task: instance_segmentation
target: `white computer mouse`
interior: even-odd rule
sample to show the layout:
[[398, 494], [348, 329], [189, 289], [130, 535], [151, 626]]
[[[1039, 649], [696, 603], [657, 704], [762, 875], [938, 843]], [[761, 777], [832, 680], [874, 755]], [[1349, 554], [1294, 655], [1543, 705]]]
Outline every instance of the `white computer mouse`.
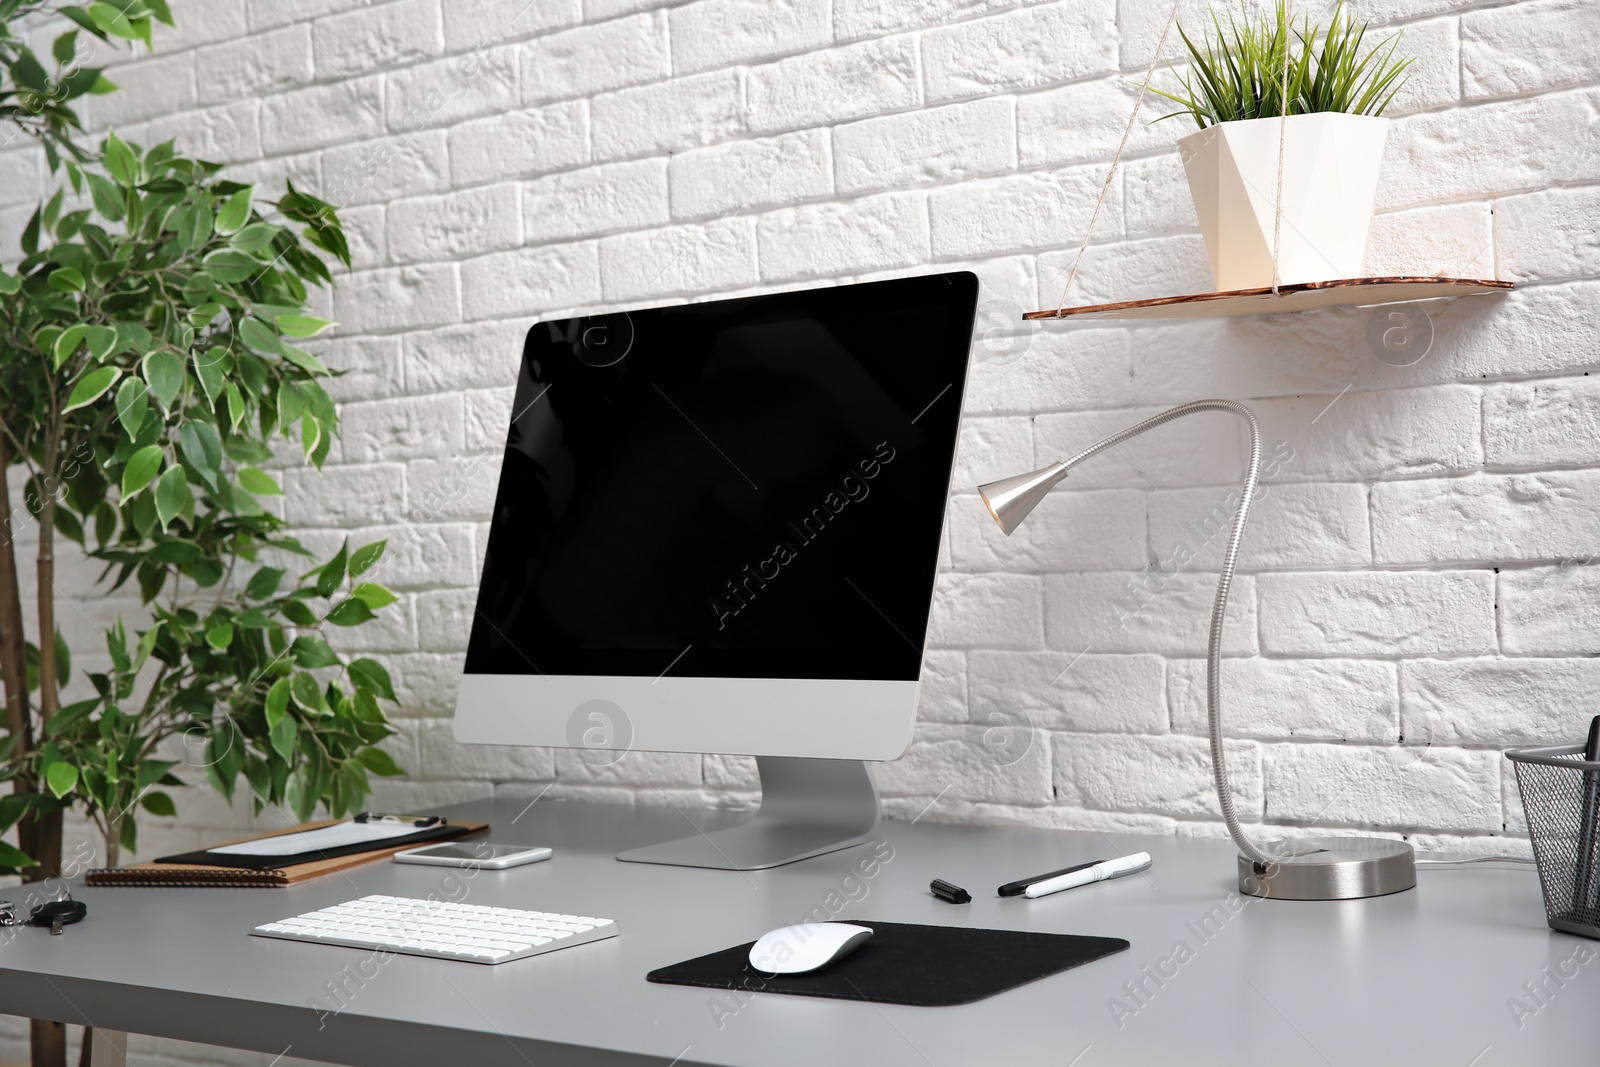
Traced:
[[801, 924], [779, 928], [769, 932], [755, 942], [749, 956], [751, 967], [765, 974], [799, 974], [819, 970], [850, 954], [874, 934], [872, 928], [855, 924], [830, 922]]

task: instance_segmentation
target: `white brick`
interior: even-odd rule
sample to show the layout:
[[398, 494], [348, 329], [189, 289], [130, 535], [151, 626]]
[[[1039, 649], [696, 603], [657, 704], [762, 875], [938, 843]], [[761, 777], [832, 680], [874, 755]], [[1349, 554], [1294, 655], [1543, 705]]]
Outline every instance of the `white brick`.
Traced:
[[1401, 665], [1402, 708], [1407, 742], [1438, 746], [1470, 744], [1496, 747], [1554, 744], [1585, 737], [1594, 706], [1600, 703], [1600, 659], [1481, 658], [1468, 660], [1410, 660]]
[[480, 48], [580, 22], [583, 16], [581, 0], [477, 0], [469, 4], [447, 2], [443, 6], [443, 22], [446, 47], [453, 52]]
[[[1101, 189], [1105, 173], [1099, 168], [1081, 168], [1073, 170], [1033, 173], [965, 183], [928, 194], [933, 256], [943, 259], [1015, 253], [1026, 249], [1051, 249], [1065, 246], [1078, 247]], [[1121, 211], [1121, 198], [1115, 186], [1098, 223], [1107, 234], [1116, 231]]]
[[462, 446], [462, 410], [459, 394], [432, 397], [393, 399], [346, 405], [341, 411], [341, 425], [345, 455], [351, 462], [370, 463], [423, 456], [457, 454]]
[[[1068, 246], [1038, 257], [1042, 292], [1049, 307], [1111, 302], [1126, 299], [1147, 299], [1184, 293], [1207, 292], [1215, 289], [1201, 236], [1190, 234], [1156, 240], [1121, 241], [1092, 245], [1085, 250], [1078, 273], [1063, 303], [1060, 295], [1072, 273], [1082, 235]], [[1103, 213], [1095, 232], [1103, 238], [1109, 237], [1112, 227]], [[1082, 224], [1088, 225], [1087, 211]]]
[[925, 35], [922, 44], [924, 78], [928, 100], [950, 99], [1041, 86], [1116, 69], [1115, 4], [1109, 0], [1086, 0], [1072, 5], [1050, 5], [934, 30]]
[[[1062, 486], [1069, 489], [1091, 487], [1192, 487], [1196, 485], [1234, 486], [1242, 482], [1248, 453], [1242, 422], [1228, 412], [1204, 411], [1151, 430], [1089, 460], [1072, 471]], [[1044, 414], [1035, 418], [1036, 460], [1040, 467], [1069, 457], [1111, 435], [1157, 414], [1162, 409], [1136, 409], [1126, 411]]]
[[755, 227], [749, 219], [733, 218], [691, 227], [677, 226], [604, 238], [600, 243], [600, 272], [607, 301], [634, 301], [674, 292], [691, 292], [726, 289], [753, 284], [757, 280]]
[[554, 309], [565, 308], [597, 300], [600, 292], [596, 245], [588, 243], [498, 253], [462, 263], [461, 270], [466, 320], [513, 317], [526, 319]]
[[368, 139], [382, 133], [384, 128], [381, 78], [373, 77], [304, 89], [266, 99], [261, 112], [263, 148], [267, 154], [279, 154]]
[[466, 648], [475, 614], [476, 589], [452, 589], [419, 594], [416, 598], [419, 646], [423, 651], [442, 652], [460, 652]]
[[452, 716], [464, 662], [464, 654], [417, 653], [386, 656], [385, 665], [390, 671], [399, 707], [390, 712], [396, 717]]
[[596, 159], [615, 159], [699, 147], [728, 137], [742, 129], [742, 74], [736, 71], [706, 73], [595, 97], [590, 102], [592, 152]]
[[377, 204], [344, 209], [339, 212], [340, 221], [346, 237], [351, 259], [351, 269], [358, 271], [374, 269], [389, 265], [390, 261], [385, 233], [385, 209]]
[[835, 128], [833, 138], [838, 191], [844, 194], [944, 182], [1014, 170], [1017, 154], [1013, 100], [998, 98], [866, 120]]
[[338, 377], [324, 380], [323, 387], [338, 402], [378, 399], [398, 395], [403, 391], [404, 381], [400, 339], [396, 337], [354, 337], [308, 342], [309, 346], [330, 369], [343, 373]]
[[1485, 464], [1497, 467], [1539, 467], [1547, 464], [1582, 465], [1600, 463], [1600, 381], [1588, 377], [1539, 382], [1509, 384], [1485, 390], [1483, 402]]
[[[1043, 578], [1046, 646], [1072, 653], [1149, 652], [1189, 655], [1205, 652], [1217, 584], [1216, 574], [1162, 573], [1152, 570], [1138, 573], [1116, 572], [1048, 575]], [[1223, 633], [1224, 654], [1256, 653], [1257, 610], [1254, 578], [1239, 575], [1231, 589]]]
[[669, 219], [667, 161], [656, 159], [601, 166], [544, 177], [523, 186], [522, 213], [527, 241], [537, 243], [621, 231], [632, 231], [665, 224]]
[[[1017, 100], [1017, 137], [1020, 162], [1025, 166], [1048, 166], [1108, 160], [1119, 144], [1138, 95], [1137, 85], [1116, 77], [1069, 85], [1054, 90], [1024, 95]], [[1160, 149], [1190, 132], [1180, 118], [1162, 122], [1151, 121], [1171, 107], [1148, 92], [1143, 109], [1131, 128], [1125, 152], [1137, 155]]]
[[515, 381], [527, 331], [523, 323], [475, 323], [434, 332], [408, 334], [404, 340], [405, 378], [408, 391], [419, 394], [441, 393], [455, 389], [502, 386]]
[[1014, 575], [984, 575], [940, 574], [936, 581], [927, 643], [936, 646], [963, 646], [980, 644], [986, 647], [1032, 649], [1040, 647], [1043, 632], [1042, 621], [1041, 589], [1037, 578]]
[[172, 139], [177, 142], [177, 151], [208, 160], [233, 162], [254, 159], [261, 157], [260, 105], [252, 100], [209, 109], [153, 119], [146, 127], [146, 137], [153, 144]]
[[1562, 189], [1503, 199], [1496, 203], [1494, 213], [1494, 243], [1497, 275], [1521, 283], [1561, 281], [1600, 275], [1600, 235], [1593, 221], [1600, 216], [1600, 190], [1592, 189]]
[[650, 12], [551, 34], [522, 46], [522, 97], [525, 104], [581, 96], [667, 77], [672, 71], [667, 34], [667, 19], [663, 12]]
[[1499, 585], [1499, 609], [1503, 651], [1513, 654], [1543, 653], [1592, 655], [1600, 639], [1600, 568], [1590, 556], [1554, 567], [1502, 573]]
[[169, 5], [177, 26], [169, 27], [157, 21], [153, 27], [154, 51], [162, 55], [219, 41], [243, 37], [249, 29], [245, 0], [173, 0]]
[[316, 527], [355, 527], [399, 520], [405, 509], [404, 467], [399, 464], [383, 463], [362, 467], [326, 465], [321, 473], [308, 467], [282, 471], [281, 484], [284, 490], [287, 517], [292, 524]]
[[198, 100], [195, 82], [195, 53], [182, 53], [172, 56], [158, 57], [117, 67], [107, 75], [120, 87], [115, 93], [80, 98], [74, 105], [90, 127], [96, 129], [115, 127], [126, 133], [126, 127], [139, 121], [193, 108]]
[[1476, 654], [1496, 647], [1493, 575], [1485, 571], [1407, 572], [1377, 573], [1316, 573], [1264, 574], [1259, 577], [1262, 643], [1267, 652], [1315, 656], [1363, 654], [1386, 656], [1426, 654]]
[[[1001, 803], [1043, 805], [1051, 801], [1050, 753], [1041, 733], [1033, 737], [1018, 759], [1014, 750], [1001, 754], [984, 744], [984, 727], [963, 725], [919, 724], [910, 747], [901, 759], [877, 765], [876, 774], [878, 787], [886, 795], [920, 795], [945, 789], [944, 797]], [[1018, 739], [1009, 737], [1014, 746]]]
[[922, 103], [915, 41], [908, 37], [896, 37], [833, 50], [825, 50], [750, 69], [748, 84], [748, 122], [752, 132], [771, 132], [832, 123], [917, 106]]
[[919, 265], [929, 257], [926, 199], [919, 193], [889, 193], [840, 204], [822, 204], [777, 211], [759, 217], [757, 230], [762, 278], [766, 281], [787, 280], [853, 271], [876, 270]]
[[832, 154], [827, 130], [814, 130], [763, 139], [738, 141], [672, 155], [668, 169], [671, 215], [676, 219], [706, 217], [750, 208], [786, 204], [825, 196], [833, 190]]
[[[1261, 484], [1252, 503], [1239, 556], [1239, 567], [1249, 570], [1295, 567], [1361, 566], [1373, 561], [1366, 486], [1339, 483]], [[1237, 490], [1214, 487], [1153, 492], [1149, 496], [1150, 545], [1157, 559], [1177, 562], [1187, 557], [1186, 567], [1218, 568], [1227, 543], [1237, 502]]]
[[1400, 392], [1368, 392], [1272, 399], [1250, 404], [1259, 419], [1264, 442], [1286, 441], [1294, 450], [1295, 460], [1282, 466], [1281, 479], [1290, 480], [1454, 473], [1478, 469], [1483, 461], [1480, 433], [1480, 397], [1477, 389], [1460, 385]]
[[384, 203], [403, 197], [441, 191], [450, 186], [450, 166], [444, 131], [426, 131], [416, 134], [332, 147], [323, 154], [323, 198], [339, 206]]
[[914, 28], [940, 26], [961, 21], [999, 9], [1016, 5], [1017, 0], [835, 0], [836, 35], [841, 40], [878, 36]]
[[441, 54], [443, 50], [443, 37], [440, 19], [440, 0], [392, 0], [380, 6], [316, 20], [312, 25], [313, 47], [318, 77], [346, 80], [369, 72], [417, 62]]
[[917, 716], [919, 721], [964, 722], [967, 716], [967, 665], [965, 652], [932, 650], [924, 654]]
[[1496, 245], [1493, 229], [1496, 224], [1496, 211], [1486, 204], [1456, 204], [1386, 213], [1375, 217], [1369, 235], [1365, 269], [1370, 275], [1415, 276], [1439, 275], [1472, 278], [1492, 278], [1505, 276], [1495, 267]]
[[1161, 658], [1148, 655], [1115, 656], [1071, 653], [1007, 652], [973, 651], [968, 658], [971, 716], [974, 723], [1003, 729], [1027, 724], [1047, 730], [1157, 734], [1167, 732], [1168, 718]]
[[[1052, 739], [1057, 796], [1072, 805], [1118, 811], [1146, 811], [1179, 816], [1220, 815], [1208, 743], [1200, 738], [1174, 735], [1138, 737], [1113, 734], [1057, 734]], [[1230, 740], [1225, 745], [1236, 807], [1245, 818], [1257, 818], [1262, 809], [1261, 746], [1252, 741]]]
[[468, 391], [463, 394], [465, 417], [465, 444], [470, 460], [481, 456], [486, 458], [504, 448], [516, 389], [512, 385], [501, 388]]
[[454, 265], [430, 265], [372, 271], [349, 275], [335, 291], [333, 304], [343, 333], [393, 332], [404, 329], [445, 325], [459, 321], [461, 313], [460, 285]]
[[[1357, 660], [1286, 660], [1247, 658], [1222, 661], [1222, 715], [1225, 736], [1265, 739], [1349, 740], [1391, 744], [1398, 741], [1397, 672], [1394, 664]], [[1206, 662], [1202, 659], [1172, 661], [1167, 676], [1173, 730], [1191, 734], [1208, 735]]]
[[497, 452], [491, 456], [475, 453], [462, 458], [415, 460], [408, 467], [408, 487], [411, 504], [410, 513], [415, 521], [433, 522], [458, 519], [486, 521], [492, 516], [500, 471], [501, 456]]
[[200, 50], [194, 56], [199, 99], [211, 103], [265, 96], [306, 85], [313, 80], [312, 50], [310, 39], [302, 27], [289, 28], [251, 36]]
[[1600, 106], [1600, 89], [1589, 89], [1398, 118], [1390, 132], [1378, 197], [1379, 209], [1536, 189], [1562, 182], [1592, 181], [1600, 177], [1600, 152], [1596, 152], [1593, 138], [1574, 134], [1592, 129], [1591, 117]]
[[525, 177], [586, 162], [589, 158], [587, 104], [581, 101], [510, 113], [454, 126], [449, 132], [449, 155], [452, 178], [457, 185], [470, 185], [506, 178]]
[[1477, 476], [1439, 481], [1406, 481], [1377, 484], [1372, 491], [1374, 554], [1379, 563], [1456, 562], [1495, 562], [1568, 558], [1600, 553], [1600, 471], [1571, 471], [1503, 476]]
[[518, 72], [519, 55], [516, 46], [507, 45], [443, 59], [391, 73], [387, 78], [385, 100], [388, 127], [404, 131], [439, 125], [453, 125], [482, 115], [496, 115], [515, 110], [519, 99]]
[[683, 74], [813, 49], [832, 42], [831, 12], [832, 0], [775, 0], [753, 5], [741, 0], [702, 0], [670, 11], [670, 31], [673, 72]]
[[[1462, 49], [1457, 18], [1445, 18], [1407, 24], [1397, 30], [1372, 28], [1365, 43], [1369, 49], [1389, 48], [1382, 43], [1393, 33], [1399, 34], [1395, 57], [1414, 57], [1414, 61], [1404, 74], [1405, 82], [1383, 114], [1388, 117], [1456, 105], [1461, 99]], [[1359, 17], [1367, 18], [1364, 10]]]
[[956, 493], [969, 492], [982, 484], [1033, 469], [1032, 428], [1026, 417], [976, 418], [963, 418], [959, 431], [951, 490]]
[[387, 251], [394, 261], [401, 264], [452, 259], [518, 247], [523, 241], [517, 187], [510, 183], [449, 194], [398, 201], [386, 208]]
[[1350, 745], [1275, 745], [1267, 748], [1264, 759], [1268, 818], [1306, 823], [1351, 824], [1362, 827], [1402, 825], [1451, 830], [1501, 830], [1499, 753], [1445, 749], [1430, 751], [1421, 759], [1397, 749]]
[[1600, 34], [1593, 7], [1582, 0], [1547, 0], [1508, 8], [1470, 12], [1462, 16], [1460, 26], [1462, 40], [1461, 79], [1468, 99], [1520, 95], [1600, 81]]
[[1126, 570], [1142, 568], [1148, 561], [1144, 494], [1130, 490], [1057, 492], [1046, 498], [1020, 528], [1008, 537], [990, 515], [978, 495], [965, 493], [972, 487], [959, 483], [946, 511], [954, 566], [964, 570], [1047, 571]]
[[[43, 154], [25, 149], [0, 153], [0, 204], [27, 204], [31, 205], [44, 197], [48, 188], [43, 179], [40, 164]], [[5, 232], [9, 234], [12, 230], [5, 226]]]
[[251, 31], [257, 32], [298, 22], [306, 22], [313, 18], [364, 6], [371, 0], [249, 0], [248, 14]]
[[[1038, 307], [1037, 296], [1019, 294], [1020, 301], [984, 293], [980, 297], [974, 360], [969, 371], [966, 410], [973, 413], [1046, 411], [1127, 406], [1133, 402], [1129, 337], [1125, 331], [1023, 322], [1021, 315]], [[1008, 336], [1007, 326], [1017, 325], [1020, 335]]]
[[428, 776], [448, 780], [477, 779], [532, 781], [553, 779], [556, 773], [555, 754], [549, 749], [522, 746], [466, 745], [454, 740], [450, 719], [431, 719], [418, 723], [417, 744], [420, 765], [426, 767]]
[[475, 584], [477, 577], [473, 556], [472, 527], [468, 524], [425, 524], [408, 519], [397, 524], [348, 530], [302, 531], [301, 542], [320, 560], [331, 558], [345, 542], [353, 549], [382, 540], [388, 541], [384, 553], [375, 565], [361, 576], [361, 580], [379, 582], [397, 591], [427, 590], [440, 587]]

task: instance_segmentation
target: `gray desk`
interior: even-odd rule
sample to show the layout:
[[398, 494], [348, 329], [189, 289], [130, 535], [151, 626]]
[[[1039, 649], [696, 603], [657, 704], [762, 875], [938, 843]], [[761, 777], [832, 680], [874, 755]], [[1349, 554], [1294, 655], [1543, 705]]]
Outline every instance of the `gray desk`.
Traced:
[[[27, 929], [0, 950], [0, 1011], [329, 1061], [358, 1065], [704, 1064], [812, 1067], [821, 1064], [945, 1065], [1394, 1064], [1592, 1064], [1599, 1043], [1600, 945], [1547, 930], [1532, 869], [1425, 869], [1417, 890], [1382, 899], [1344, 903], [1228, 902], [1234, 855], [1226, 842], [895, 823], [881, 827], [894, 855], [870, 881], [849, 878], [863, 848], [749, 875], [618, 863], [614, 851], [688, 832], [686, 817], [674, 811], [540, 801], [513, 825], [520, 803], [463, 805], [451, 813], [492, 822], [496, 839], [553, 845], [558, 854], [548, 864], [476, 875], [467, 886], [470, 902], [596, 913], [620, 920], [620, 938], [495, 967], [397, 956], [347, 993], [344, 1011], [321, 1018], [309, 1004], [368, 955], [356, 950], [248, 937], [253, 925], [370, 893], [423, 896], [457, 871], [382, 863], [286, 890], [84, 889], [91, 916], [59, 937]], [[709, 990], [648, 984], [647, 970], [753, 938], [831, 899], [844, 917], [1122, 936], [1132, 950], [969, 1006], [925, 1009], [768, 995], [737, 1002]], [[1085, 859], [1143, 849], [1155, 856], [1150, 874], [1030, 902], [993, 896], [999, 882]], [[971, 889], [972, 905], [947, 906], [925, 891], [936, 875]], [[1569, 961], [1564, 986], [1551, 979], [1542, 1006], [1524, 991]], [[1515, 996], [1533, 1012], [1517, 1023], [1508, 1002]], [[706, 829], [738, 820], [696, 813]], [[1124, 984], [1142, 982], [1147, 992], [1135, 1001]]]

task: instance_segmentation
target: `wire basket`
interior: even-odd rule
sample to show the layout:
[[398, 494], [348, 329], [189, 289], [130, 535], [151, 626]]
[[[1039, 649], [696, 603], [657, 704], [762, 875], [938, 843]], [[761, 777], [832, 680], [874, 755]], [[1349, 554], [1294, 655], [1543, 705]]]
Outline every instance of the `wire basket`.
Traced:
[[1515, 749], [1505, 753], [1514, 763], [1546, 906], [1548, 926], [1559, 931], [1600, 939], [1600, 762], [1584, 761], [1584, 744]]

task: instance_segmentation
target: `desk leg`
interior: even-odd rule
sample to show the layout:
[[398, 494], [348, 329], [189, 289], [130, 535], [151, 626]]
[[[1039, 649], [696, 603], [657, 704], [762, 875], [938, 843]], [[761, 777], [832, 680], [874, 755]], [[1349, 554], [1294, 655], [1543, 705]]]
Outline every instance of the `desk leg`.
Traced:
[[95, 1028], [93, 1032], [89, 1067], [130, 1067], [127, 1055], [128, 1033]]

